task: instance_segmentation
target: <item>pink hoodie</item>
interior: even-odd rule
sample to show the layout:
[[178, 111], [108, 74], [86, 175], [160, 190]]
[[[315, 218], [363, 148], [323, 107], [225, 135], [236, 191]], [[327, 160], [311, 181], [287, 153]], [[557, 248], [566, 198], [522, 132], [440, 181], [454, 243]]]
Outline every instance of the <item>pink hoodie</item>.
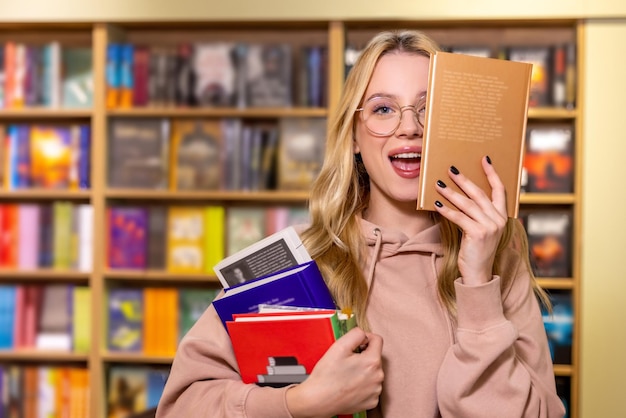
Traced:
[[[386, 230], [362, 219], [362, 229], [370, 250], [362, 268], [371, 288], [367, 313], [372, 331], [382, 336], [385, 380], [378, 409], [368, 412], [368, 418], [443, 417], [463, 418], [562, 417], [565, 409], [556, 394], [553, 370], [539, 306], [530, 287], [530, 277], [519, 254], [509, 249], [502, 266], [502, 274], [516, 276], [511, 287], [500, 289], [500, 278], [496, 276], [488, 284], [474, 287], [455, 282], [458, 310], [458, 325], [451, 319], [439, 300], [436, 288], [436, 277], [442, 258], [438, 225], [434, 226], [410, 238], [400, 231]], [[175, 417], [292, 418], [286, 406], [285, 395], [287, 388], [276, 389], [241, 383], [229, 339], [214, 309], [210, 307], [182, 340], [173, 363], [171, 373], [157, 411], [157, 418]]]

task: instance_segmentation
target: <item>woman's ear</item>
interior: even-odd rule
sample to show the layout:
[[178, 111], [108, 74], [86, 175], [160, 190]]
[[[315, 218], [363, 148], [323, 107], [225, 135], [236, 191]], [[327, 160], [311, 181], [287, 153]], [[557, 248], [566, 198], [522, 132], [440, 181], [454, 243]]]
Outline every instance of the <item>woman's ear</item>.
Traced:
[[355, 137], [353, 135], [353, 153], [356, 154], [360, 154], [360, 148], [357, 142]]

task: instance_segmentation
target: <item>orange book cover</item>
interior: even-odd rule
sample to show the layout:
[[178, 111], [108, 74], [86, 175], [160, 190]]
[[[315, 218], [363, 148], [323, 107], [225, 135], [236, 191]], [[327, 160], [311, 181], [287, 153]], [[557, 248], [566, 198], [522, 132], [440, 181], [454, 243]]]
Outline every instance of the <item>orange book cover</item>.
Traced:
[[144, 354], [150, 354], [155, 355], [158, 351], [158, 343], [160, 330], [159, 320], [159, 303], [158, 288], [152, 287], [147, 287], [143, 289], [143, 340], [142, 345]]
[[178, 339], [178, 290], [175, 288], [154, 288], [152, 291], [157, 304], [153, 308], [154, 317], [147, 318], [147, 322], [152, 321], [149, 326], [155, 331], [153, 344], [145, 347], [145, 354], [164, 356], [173, 356], [176, 350]]
[[420, 176], [417, 205], [417, 210], [434, 210], [434, 201], [439, 200], [446, 205], [453, 206], [436, 191], [436, 180], [441, 180], [456, 191], [461, 191], [448, 177], [449, 167], [454, 166], [491, 196], [491, 188], [481, 167], [481, 159], [488, 154], [506, 189], [508, 216], [514, 218], [518, 216], [520, 187], [532, 64], [443, 52], [438, 52], [431, 56]]
[[30, 133], [31, 167], [31, 177], [33, 186], [42, 188], [65, 189], [69, 188], [73, 156], [72, 147], [72, 139], [70, 127], [65, 126], [54, 126], [32, 125]]
[[70, 410], [68, 418], [84, 418], [89, 416], [89, 372], [87, 369], [72, 367], [70, 370], [70, 374], [69, 378], [70, 382], [70, 390], [71, 394], [70, 399]]

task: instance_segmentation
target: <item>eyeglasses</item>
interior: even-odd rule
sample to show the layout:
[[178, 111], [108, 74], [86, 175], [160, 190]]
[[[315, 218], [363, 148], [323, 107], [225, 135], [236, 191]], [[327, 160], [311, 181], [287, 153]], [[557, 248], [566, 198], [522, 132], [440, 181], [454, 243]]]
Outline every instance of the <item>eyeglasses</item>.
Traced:
[[413, 116], [413, 121], [423, 128], [425, 119], [426, 97], [420, 99], [417, 104], [413, 105], [400, 106], [394, 99], [379, 96], [371, 98], [360, 108], [356, 109], [357, 112], [361, 112], [361, 117], [366, 127], [370, 133], [379, 136], [386, 136], [391, 135], [399, 128], [404, 110], [410, 109]]

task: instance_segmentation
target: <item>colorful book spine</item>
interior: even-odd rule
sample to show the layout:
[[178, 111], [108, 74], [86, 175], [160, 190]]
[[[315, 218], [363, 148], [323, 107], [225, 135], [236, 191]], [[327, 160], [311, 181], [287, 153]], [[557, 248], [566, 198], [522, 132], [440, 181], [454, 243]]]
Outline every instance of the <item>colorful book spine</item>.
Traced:
[[208, 274], [214, 274], [213, 267], [224, 258], [225, 236], [225, 208], [222, 206], [209, 206], [205, 208], [205, 227], [206, 231], [205, 236], [205, 243], [204, 247], [205, 255], [204, 257], [205, 261], [204, 271]]
[[39, 229], [40, 209], [40, 205], [36, 204], [18, 204], [18, 262], [17, 264], [19, 269], [34, 269], [38, 267], [39, 253], [39, 240], [40, 234]]
[[72, 324], [73, 328], [72, 335], [72, 343], [73, 351], [77, 353], [88, 353], [91, 346], [90, 342], [91, 338], [91, 289], [86, 286], [72, 286]]
[[134, 47], [132, 44], [123, 44], [121, 47], [119, 77], [120, 75], [119, 102], [119, 107], [124, 108], [129, 108], [133, 106], [133, 99], [134, 77], [133, 69]]
[[69, 269], [73, 267], [72, 264], [72, 220], [74, 211], [72, 203], [68, 202], [58, 201], [53, 203], [53, 267], [59, 269]]
[[0, 349], [14, 349], [14, 338], [15, 314], [16, 286], [12, 285], [2, 285], [0, 288]]
[[90, 189], [91, 185], [91, 125], [87, 124], [81, 124], [79, 127], [79, 145], [78, 166], [78, 189]]
[[118, 107], [120, 102], [121, 80], [121, 45], [113, 43], [107, 46], [106, 65], [106, 108], [113, 109]]

